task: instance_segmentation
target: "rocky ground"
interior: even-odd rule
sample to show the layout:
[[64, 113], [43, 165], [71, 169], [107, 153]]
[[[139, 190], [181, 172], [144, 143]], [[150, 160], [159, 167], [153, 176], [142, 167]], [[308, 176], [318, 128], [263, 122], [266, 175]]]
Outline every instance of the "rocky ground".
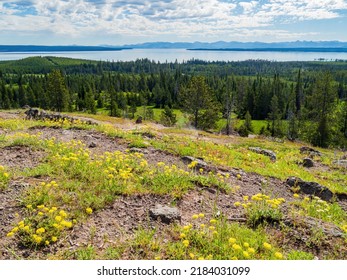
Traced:
[[[176, 207], [179, 213], [179, 223], [184, 224], [189, 222], [194, 213], [206, 213], [206, 219], [212, 218], [212, 213], [223, 213], [229, 221], [245, 222], [244, 210], [233, 205], [237, 201], [241, 201], [244, 196], [250, 196], [265, 191], [275, 197], [283, 197], [286, 201], [286, 207], [291, 207], [290, 203], [293, 199], [293, 194], [286, 182], [275, 178], [266, 178], [260, 175], [230, 168], [225, 171], [225, 168], [219, 171], [231, 173], [228, 183], [232, 186], [237, 186], [237, 191], [228, 194], [217, 191], [213, 187], [197, 185], [180, 199], [175, 201], [170, 195], [159, 196], [155, 195], [143, 195], [121, 196], [102, 210], [96, 212], [83, 222], [75, 226], [65, 239], [46, 249], [38, 251], [18, 247], [16, 243], [5, 237], [7, 232], [11, 230], [23, 210], [20, 206], [21, 194], [37, 181], [43, 179], [30, 177], [12, 180], [8, 189], [0, 192], [0, 259], [44, 259], [52, 256], [60, 251], [72, 251], [82, 246], [92, 245], [98, 248], [103, 248], [109, 244], [113, 244], [130, 235], [138, 228], [155, 228], [164, 231], [168, 226], [167, 224], [151, 218], [149, 212], [157, 205]], [[283, 221], [286, 231], [277, 224], [269, 224], [267, 230], [270, 235], [276, 236], [283, 247], [304, 249], [310, 251], [318, 258], [325, 258], [330, 256], [329, 251], [334, 251], [338, 258], [347, 258], [347, 252], [346, 245], [343, 240], [341, 230], [334, 225], [313, 219], [305, 219], [288, 216]], [[53, 128], [43, 127], [34, 127], [25, 132], [36, 135], [40, 131], [42, 139], [49, 139], [54, 137], [60, 141], [80, 140], [96, 155], [117, 150], [124, 152], [129, 148], [125, 139], [109, 137], [102, 133], [96, 131], [76, 130], [65, 130], [58, 127]], [[45, 160], [45, 151], [21, 145], [0, 148], [0, 165], [20, 170], [33, 168]], [[149, 164], [155, 165], [159, 162], [163, 162], [187, 169], [186, 164], [182, 161], [181, 157], [149, 147], [140, 150]], [[319, 246], [312, 240], [313, 231], [318, 229], [325, 233]], [[18, 118], [17, 114], [1, 113], [0, 118]], [[210, 139], [204, 134], [204, 141], [219, 141], [214, 137]], [[346, 200], [341, 199], [339, 204], [346, 209]], [[12, 132], [1, 129], [0, 134], [8, 134]], [[131, 255], [124, 255], [123, 258], [131, 258]], [[231, 137], [229, 141], [236, 141]], [[228, 141], [223, 137], [223, 142]], [[240, 174], [239, 179], [235, 174]]]

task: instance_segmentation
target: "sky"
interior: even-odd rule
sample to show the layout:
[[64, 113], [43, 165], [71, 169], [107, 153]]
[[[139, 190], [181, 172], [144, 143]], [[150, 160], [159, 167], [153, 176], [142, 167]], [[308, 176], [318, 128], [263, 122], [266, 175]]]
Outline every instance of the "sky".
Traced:
[[27, 45], [118, 45], [148, 42], [164, 41], [171, 42], [190, 42], [199, 41], [204, 42], [229, 41], [252, 42], [256, 41], [265, 42], [302, 41], [340, 41], [347, 42], [347, 0], [261, 0], [255, 1], [215, 0], [72, 0], [0, 0], [0, 45], [16, 44]]

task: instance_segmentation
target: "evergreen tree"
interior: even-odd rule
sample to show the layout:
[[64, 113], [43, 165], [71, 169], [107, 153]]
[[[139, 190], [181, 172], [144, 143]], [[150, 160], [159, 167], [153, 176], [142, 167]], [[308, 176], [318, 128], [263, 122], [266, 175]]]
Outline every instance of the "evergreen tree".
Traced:
[[176, 123], [177, 122], [176, 115], [170, 107], [166, 105], [161, 113], [160, 121], [163, 125], [168, 126], [174, 126]]
[[313, 90], [308, 102], [308, 117], [309, 123], [307, 129], [312, 132], [309, 138], [312, 144], [322, 147], [327, 147], [331, 139], [332, 133], [336, 124], [334, 120], [334, 112], [336, 108], [337, 92], [336, 88], [333, 86], [331, 74], [327, 72], [321, 74], [317, 77], [313, 86]]
[[69, 103], [69, 97], [68, 92], [63, 75], [62, 74], [59, 70], [53, 70], [48, 76], [48, 93], [50, 97], [51, 101], [51, 107], [57, 111], [60, 112], [65, 111], [68, 109]]
[[279, 137], [283, 136], [282, 120], [282, 116], [279, 108], [278, 99], [277, 95], [273, 95], [272, 100], [271, 98], [270, 109], [269, 117], [270, 123], [270, 128], [271, 136], [274, 137]]
[[[204, 110], [208, 110], [213, 104], [212, 99], [212, 94], [206, 82], [204, 77], [198, 76], [200, 77], [192, 77], [187, 87], [181, 91], [180, 96], [183, 108], [183, 110], [187, 112], [192, 115], [193, 123], [194, 127], [199, 128], [199, 118], [201, 114]], [[218, 115], [216, 111], [213, 113]]]

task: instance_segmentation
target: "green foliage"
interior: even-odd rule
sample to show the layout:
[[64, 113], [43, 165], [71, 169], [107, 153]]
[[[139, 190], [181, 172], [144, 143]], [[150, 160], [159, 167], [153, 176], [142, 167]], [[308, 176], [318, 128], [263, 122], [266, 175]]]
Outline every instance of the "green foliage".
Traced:
[[[198, 128], [201, 125], [200, 121], [203, 121], [202, 127], [209, 127], [213, 124], [207, 118], [216, 114], [215, 111], [213, 115], [212, 109], [213, 103], [211, 91], [206, 82], [204, 77], [195, 77], [194, 75], [191, 79], [187, 87], [181, 91], [180, 95], [180, 99], [183, 107], [183, 110], [187, 112], [192, 115], [192, 120], [194, 127]], [[216, 120], [216, 118], [213, 119]]]
[[67, 111], [69, 104], [69, 97], [68, 92], [63, 75], [62, 74], [59, 70], [53, 70], [48, 76], [48, 91], [52, 99], [51, 107], [58, 111], [58, 112]]
[[167, 106], [165, 106], [164, 109], [161, 114], [160, 119], [161, 124], [165, 125], [166, 126], [174, 126], [176, 123], [177, 122], [176, 115], [173, 111], [172, 109]]
[[314, 259], [314, 255], [310, 253], [302, 251], [298, 251], [292, 250], [287, 255], [287, 259], [290, 260], [312, 260]]

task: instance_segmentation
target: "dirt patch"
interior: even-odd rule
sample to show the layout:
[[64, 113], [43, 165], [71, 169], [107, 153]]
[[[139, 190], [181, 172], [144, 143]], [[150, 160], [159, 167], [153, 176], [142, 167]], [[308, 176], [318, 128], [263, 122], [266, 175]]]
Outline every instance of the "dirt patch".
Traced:
[[23, 116], [21, 116], [20, 112], [0, 112], [0, 118], [5, 119], [16, 119], [23, 118]]
[[46, 154], [44, 151], [28, 146], [8, 146], [0, 149], [0, 164], [12, 168], [17, 168], [21, 170], [27, 168], [31, 168], [35, 167], [42, 161]]
[[73, 140], [80, 141], [85, 144], [88, 149], [90, 149], [92, 153], [97, 154], [101, 154], [105, 152], [112, 152], [118, 150], [123, 152], [127, 149], [127, 145], [126, 141], [120, 138], [113, 138], [99, 132], [91, 130], [69, 129], [64, 129], [57, 127], [52, 128], [48, 127], [35, 127], [29, 130], [29, 134], [36, 134], [41, 133], [41, 139], [50, 139], [54, 137], [57, 141], [62, 142], [68, 142]]
[[14, 259], [15, 255], [7, 248], [14, 245], [12, 240], [6, 237], [7, 233], [12, 230], [14, 224], [17, 223], [22, 215], [22, 208], [19, 204], [19, 199], [21, 195], [25, 188], [29, 187], [29, 184], [21, 182], [11, 182], [9, 188], [4, 191], [0, 192], [0, 246], [0, 259]]

